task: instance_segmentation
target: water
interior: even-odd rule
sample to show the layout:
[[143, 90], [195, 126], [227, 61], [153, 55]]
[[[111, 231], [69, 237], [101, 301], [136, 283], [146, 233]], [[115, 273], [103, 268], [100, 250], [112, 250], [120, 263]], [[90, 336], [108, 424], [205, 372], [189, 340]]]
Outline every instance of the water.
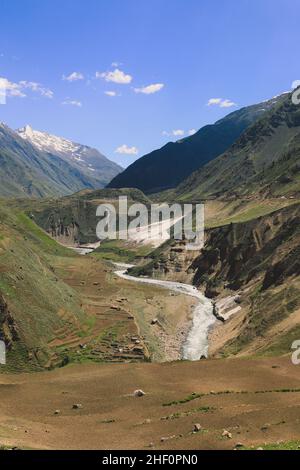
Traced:
[[94, 250], [93, 248], [77, 247], [67, 247], [75, 251], [79, 254], [82, 255], [86, 255], [93, 252]]
[[113, 263], [120, 269], [114, 272], [121, 278], [136, 282], [158, 285], [163, 288], [194, 297], [199, 301], [193, 312], [193, 318], [191, 328], [183, 345], [182, 352], [182, 359], [193, 361], [199, 360], [202, 357], [208, 357], [208, 334], [210, 329], [216, 320], [216, 319], [213, 313], [213, 305], [210, 299], [206, 298], [197, 288], [191, 285], [177, 282], [159, 280], [155, 279], [134, 277], [126, 274], [126, 270], [134, 266], [121, 263]]

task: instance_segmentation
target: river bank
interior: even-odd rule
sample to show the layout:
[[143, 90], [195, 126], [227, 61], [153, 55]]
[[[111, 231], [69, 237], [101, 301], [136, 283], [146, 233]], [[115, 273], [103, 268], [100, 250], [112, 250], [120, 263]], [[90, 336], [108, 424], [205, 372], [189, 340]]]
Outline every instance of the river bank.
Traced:
[[193, 297], [197, 299], [197, 304], [194, 308], [191, 316], [191, 320], [184, 326], [184, 331], [181, 330], [181, 334], [180, 359], [194, 361], [208, 357], [209, 343], [208, 339], [210, 330], [215, 323], [216, 319], [213, 313], [213, 305], [210, 299], [206, 298], [197, 288], [191, 285], [182, 283], [141, 277], [135, 277], [128, 274], [127, 270], [134, 266], [121, 263], [112, 263], [119, 268], [115, 272], [120, 278], [134, 282], [150, 284], [161, 287], [168, 290]]

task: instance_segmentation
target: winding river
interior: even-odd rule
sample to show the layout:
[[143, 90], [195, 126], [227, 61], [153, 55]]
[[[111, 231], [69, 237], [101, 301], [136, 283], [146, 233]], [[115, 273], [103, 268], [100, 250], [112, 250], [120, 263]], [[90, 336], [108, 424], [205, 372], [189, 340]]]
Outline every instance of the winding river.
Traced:
[[197, 288], [191, 285], [177, 282], [159, 280], [150, 278], [142, 278], [130, 276], [127, 271], [132, 265], [120, 263], [112, 263], [119, 269], [114, 272], [119, 277], [130, 281], [149, 284], [153, 284], [169, 290], [194, 297], [198, 299], [198, 303], [193, 312], [193, 318], [191, 326], [182, 349], [182, 359], [193, 361], [195, 361], [208, 356], [208, 334], [211, 327], [215, 323], [216, 319], [213, 313], [213, 305], [210, 299], [206, 298]]
[[[213, 313], [213, 305], [210, 299], [206, 298], [197, 288], [191, 285], [178, 282], [166, 281], [156, 279], [141, 277], [135, 277], [127, 274], [127, 270], [134, 266], [128, 264], [112, 262], [118, 268], [115, 272], [119, 277], [130, 281], [156, 285], [174, 292], [194, 297], [198, 299], [198, 303], [193, 312], [193, 317], [190, 328], [182, 348], [182, 359], [185, 360], [196, 361], [204, 357], [208, 357], [208, 347], [209, 349], [208, 338], [209, 330], [215, 322], [216, 318]], [[83, 256], [93, 251], [93, 249], [84, 247], [71, 248]]]

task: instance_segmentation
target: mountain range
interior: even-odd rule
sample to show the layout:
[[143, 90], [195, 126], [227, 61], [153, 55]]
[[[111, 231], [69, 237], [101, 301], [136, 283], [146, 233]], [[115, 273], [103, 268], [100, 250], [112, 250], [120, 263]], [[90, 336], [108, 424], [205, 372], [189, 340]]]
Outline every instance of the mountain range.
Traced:
[[29, 125], [17, 131], [12, 130], [6, 124], [0, 123], [0, 195], [6, 197], [33, 197], [60, 196], [73, 193], [85, 188], [94, 189], [103, 188], [115, 174], [121, 171], [121, 167], [108, 159], [95, 149], [82, 145], [45, 133], [33, 130]]
[[238, 196], [249, 197], [254, 195], [262, 197], [293, 197], [300, 189], [300, 107], [292, 103], [292, 94], [284, 94], [264, 115], [245, 131], [235, 143], [220, 156], [196, 171], [180, 184], [173, 193], [173, 197], [188, 200], [217, 198], [222, 197], [230, 198]]
[[292, 196], [299, 189], [300, 177], [300, 109], [292, 101], [290, 93], [285, 93], [267, 101], [240, 109], [211, 125], [205, 126], [192, 136], [167, 145], [139, 159], [122, 172], [121, 167], [109, 160], [97, 150], [44, 132], [34, 130], [28, 125], [21, 129], [14, 131], [4, 124], [0, 124], [0, 195], [7, 197], [31, 197], [62, 196], [86, 189], [100, 189], [106, 186], [108, 189], [135, 188], [150, 194], [167, 190], [166, 197], [182, 201], [226, 197], [247, 196], [259, 193], [266, 196]]
[[214, 124], [205, 126], [192, 136], [185, 138], [174, 143], [170, 142], [163, 147], [148, 154], [136, 161], [121, 173], [116, 176], [107, 186], [111, 188], [133, 187], [137, 188], [147, 193], [159, 192], [167, 189], [174, 188], [187, 178], [193, 172], [217, 157], [228, 149], [242, 134], [245, 130], [263, 116], [267, 111], [271, 109], [279, 102], [283, 99], [283, 95], [258, 104], [246, 107], [231, 113]]

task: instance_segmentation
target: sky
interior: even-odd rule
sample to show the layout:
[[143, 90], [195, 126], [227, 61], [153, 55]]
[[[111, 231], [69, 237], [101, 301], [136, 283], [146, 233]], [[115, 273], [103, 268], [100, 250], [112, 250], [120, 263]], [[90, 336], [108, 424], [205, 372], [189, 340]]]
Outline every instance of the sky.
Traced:
[[0, 119], [14, 129], [26, 125], [97, 148], [108, 157], [125, 167], [141, 156], [167, 143], [191, 134], [206, 124], [212, 123], [240, 107], [259, 102], [291, 89], [292, 82], [300, 78], [298, 51], [300, 40], [299, 16], [300, 12], [300, 0], [21, 0], [1, 0], [0, 57], [0, 83], [6, 87], [6, 104], [0, 104]]

